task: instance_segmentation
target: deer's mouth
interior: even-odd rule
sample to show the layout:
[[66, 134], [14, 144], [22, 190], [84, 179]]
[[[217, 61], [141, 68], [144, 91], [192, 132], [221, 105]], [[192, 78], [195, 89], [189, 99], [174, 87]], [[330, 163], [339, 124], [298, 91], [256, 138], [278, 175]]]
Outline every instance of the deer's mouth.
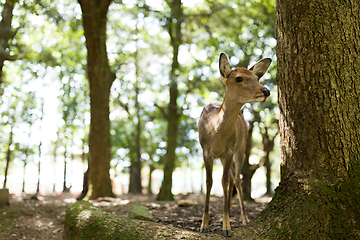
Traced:
[[255, 98], [256, 102], [265, 102], [267, 100], [267, 96], [261, 95], [263, 96], [259, 96]]

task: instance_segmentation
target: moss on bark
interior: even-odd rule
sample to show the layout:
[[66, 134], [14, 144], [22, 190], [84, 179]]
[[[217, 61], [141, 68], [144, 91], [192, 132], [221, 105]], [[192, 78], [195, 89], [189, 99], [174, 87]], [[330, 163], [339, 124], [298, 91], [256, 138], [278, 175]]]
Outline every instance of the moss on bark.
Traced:
[[360, 239], [360, 211], [358, 207], [360, 203], [360, 190], [358, 184], [350, 182], [343, 182], [333, 183], [315, 180], [311, 181], [311, 177], [302, 177], [294, 175], [283, 184], [280, 184], [273, 199], [265, 210], [253, 221], [248, 225], [238, 231], [235, 231], [235, 236], [240, 238], [249, 239], [349, 239]]

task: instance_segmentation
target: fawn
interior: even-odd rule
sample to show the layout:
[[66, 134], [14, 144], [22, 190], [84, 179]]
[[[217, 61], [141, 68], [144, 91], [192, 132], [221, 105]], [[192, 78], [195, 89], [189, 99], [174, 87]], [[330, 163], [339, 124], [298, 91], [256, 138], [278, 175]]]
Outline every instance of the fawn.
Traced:
[[[267, 58], [261, 60], [249, 69], [243, 68], [238, 68], [231, 70], [228, 57], [222, 52], [218, 63], [222, 81], [226, 87], [226, 91], [224, 99], [222, 103], [215, 103], [205, 106], [201, 114], [198, 124], [199, 140], [203, 150], [203, 155], [206, 172], [206, 198], [205, 205], [200, 232], [209, 232], [209, 207], [210, 193], [212, 186], [213, 159], [220, 158], [223, 168], [222, 182], [223, 192], [223, 236], [231, 236], [230, 218], [230, 212], [232, 192], [234, 183], [237, 191], [240, 205], [242, 223], [247, 225], [248, 221], [245, 211], [242, 196], [241, 180], [240, 175], [243, 163], [248, 131], [247, 125], [240, 110], [245, 103], [265, 102], [270, 95], [270, 91], [258, 81], [266, 72], [271, 63], [271, 59]], [[232, 166], [234, 157], [235, 161], [235, 174]]]

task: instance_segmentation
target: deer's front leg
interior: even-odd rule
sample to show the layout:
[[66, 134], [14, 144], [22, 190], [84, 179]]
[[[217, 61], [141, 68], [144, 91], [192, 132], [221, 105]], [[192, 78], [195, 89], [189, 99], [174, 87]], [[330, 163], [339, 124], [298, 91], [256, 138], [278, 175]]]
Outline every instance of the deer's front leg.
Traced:
[[206, 172], [206, 197], [205, 204], [200, 231], [201, 232], [205, 233], [209, 232], [209, 208], [210, 194], [212, 186], [213, 181], [212, 178], [213, 163], [213, 159], [205, 159], [205, 157], [204, 156], [204, 160]]
[[223, 169], [222, 184], [224, 196], [223, 197], [223, 235], [226, 237], [230, 237], [231, 235], [230, 217], [230, 213], [229, 198], [231, 198], [229, 189], [230, 181], [230, 170], [232, 158], [229, 159], [231, 160], [227, 159], [227, 161], [223, 162]]

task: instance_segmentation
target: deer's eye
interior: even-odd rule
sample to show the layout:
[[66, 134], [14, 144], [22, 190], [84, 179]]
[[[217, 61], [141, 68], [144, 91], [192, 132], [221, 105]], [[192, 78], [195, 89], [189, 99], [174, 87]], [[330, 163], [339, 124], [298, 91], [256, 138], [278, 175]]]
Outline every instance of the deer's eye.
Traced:
[[236, 80], [236, 82], [242, 82], [243, 81], [242, 77], [237, 77]]

